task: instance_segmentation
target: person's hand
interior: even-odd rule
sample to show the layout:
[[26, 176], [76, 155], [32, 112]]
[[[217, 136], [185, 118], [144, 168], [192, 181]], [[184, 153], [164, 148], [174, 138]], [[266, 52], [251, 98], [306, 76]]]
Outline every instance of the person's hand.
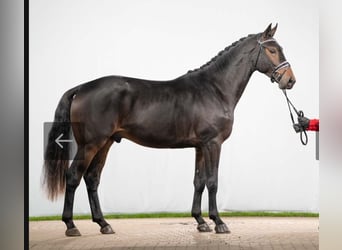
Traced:
[[309, 127], [310, 119], [307, 118], [303, 116], [304, 117], [298, 117], [298, 121], [299, 125], [303, 127], [304, 131], [305, 130]]
[[298, 133], [304, 130], [304, 129], [301, 125], [297, 123], [298, 124], [293, 124], [293, 127], [296, 133]]

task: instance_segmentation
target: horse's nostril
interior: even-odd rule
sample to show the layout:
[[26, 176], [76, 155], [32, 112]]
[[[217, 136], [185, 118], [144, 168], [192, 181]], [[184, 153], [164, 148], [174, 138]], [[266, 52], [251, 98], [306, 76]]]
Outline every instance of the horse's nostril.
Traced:
[[296, 80], [291, 78], [289, 81], [289, 83], [294, 84], [295, 84]]

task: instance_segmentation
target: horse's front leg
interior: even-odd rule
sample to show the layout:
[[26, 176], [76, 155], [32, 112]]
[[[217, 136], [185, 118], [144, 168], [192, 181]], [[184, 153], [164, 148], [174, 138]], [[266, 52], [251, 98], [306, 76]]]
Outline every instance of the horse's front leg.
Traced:
[[205, 221], [202, 216], [201, 209], [201, 204], [202, 194], [205, 187], [206, 179], [205, 171], [204, 160], [203, 150], [200, 148], [196, 148], [196, 160], [195, 175], [193, 185], [194, 183], [194, 193], [192, 209], [192, 215], [196, 220], [198, 224], [197, 229], [201, 232], [210, 232], [212, 231], [208, 225]]
[[221, 219], [218, 212], [216, 198], [218, 186], [218, 171], [219, 161], [221, 149], [221, 143], [213, 142], [209, 144], [204, 148], [205, 167], [206, 171], [206, 185], [208, 190], [209, 200], [209, 218], [213, 220], [216, 224], [215, 229], [216, 233], [230, 233], [230, 231], [225, 223]]

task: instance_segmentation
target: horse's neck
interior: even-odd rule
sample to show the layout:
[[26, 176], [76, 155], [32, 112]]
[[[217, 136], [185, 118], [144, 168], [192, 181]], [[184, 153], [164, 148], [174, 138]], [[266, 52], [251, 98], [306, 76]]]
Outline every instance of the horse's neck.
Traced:
[[218, 66], [213, 67], [210, 73], [215, 79], [211, 84], [215, 84], [220, 91], [223, 97], [224, 101], [230, 108], [234, 109], [239, 100], [243, 93], [252, 74], [256, 70], [252, 62], [252, 53], [248, 53], [242, 51], [242, 52], [234, 54], [228, 60], [224, 60], [225, 63]]
[[[253, 66], [247, 66], [250, 62], [250, 58], [244, 58], [244, 62], [241, 62], [246, 65], [244, 66], [234, 65], [228, 69], [227, 68], [227, 73], [225, 79], [222, 83], [224, 86], [228, 86], [229, 87], [225, 90], [228, 95], [228, 96], [232, 97], [232, 101], [234, 106], [234, 108], [240, 99], [248, 83], [252, 74], [255, 70]], [[230, 92], [232, 96], [229, 95]]]

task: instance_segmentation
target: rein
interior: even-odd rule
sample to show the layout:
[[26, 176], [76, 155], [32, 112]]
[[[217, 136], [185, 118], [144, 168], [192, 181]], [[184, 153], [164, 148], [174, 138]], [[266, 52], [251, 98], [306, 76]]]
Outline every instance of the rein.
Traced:
[[[283, 92], [285, 96], [287, 103], [290, 114], [291, 119], [293, 126], [295, 123], [293, 115], [291, 108], [292, 106], [292, 108], [297, 115], [297, 120], [300, 117], [304, 117], [304, 115], [303, 111], [300, 110], [298, 111], [293, 104], [289, 99], [287, 95], [287, 94], [286, 90], [283, 90]], [[303, 145], [307, 145], [308, 141], [308, 137], [306, 132], [305, 129], [302, 129], [300, 132], [300, 138], [301, 142]], [[303, 136], [304, 133], [304, 138]]]
[[[273, 67], [273, 70], [270, 78], [271, 82], [275, 82], [279, 83], [281, 79], [285, 73], [287, 69], [281, 74], [278, 71], [281, 69], [290, 67], [290, 64], [286, 60]], [[291, 107], [297, 115], [297, 119], [300, 117], [304, 117], [304, 113], [300, 110], [298, 111], [293, 104], [289, 99], [287, 95], [286, 90], [283, 90], [287, 103], [290, 114], [291, 120], [293, 125], [295, 124], [294, 117], [292, 112]], [[255, 63], [254, 67], [257, 68], [257, 64], [259, 60], [260, 54], [263, 47], [264, 49], [264, 44], [269, 42], [273, 42], [277, 43], [277, 41], [273, 38], [272, 38], [262, 41], [258, 40], [259, 48], [258, 54]], [[308, 141], [308, 137], [306, 132], [305, 129], [301, 129], [300, 134], [300, 138], [301, 142], [303, 145], [307, 145]]]

